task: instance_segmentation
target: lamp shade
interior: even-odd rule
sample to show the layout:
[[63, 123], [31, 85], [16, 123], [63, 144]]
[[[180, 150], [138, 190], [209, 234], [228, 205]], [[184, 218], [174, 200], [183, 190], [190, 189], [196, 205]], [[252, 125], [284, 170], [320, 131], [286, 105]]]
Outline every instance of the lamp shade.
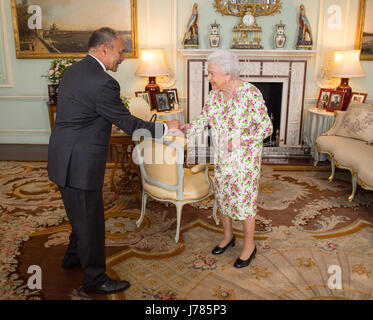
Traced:
[[164, 57], [164, 53], [163, 49], [140, 49], [140, 63], [138, 68], [135, 74], [139, 76], [145, 76], [149, 77], [154, 76], [164, 76], [169, 75], [169, 71], [166, 66]]
[[331, 76], [335, 77], [346, 78], [359, 77], [366, 76], [360, 64], [360, 50], [347, 50], [345, 51], [336, 51], [334, 58], [334, 67], [332, 70]]

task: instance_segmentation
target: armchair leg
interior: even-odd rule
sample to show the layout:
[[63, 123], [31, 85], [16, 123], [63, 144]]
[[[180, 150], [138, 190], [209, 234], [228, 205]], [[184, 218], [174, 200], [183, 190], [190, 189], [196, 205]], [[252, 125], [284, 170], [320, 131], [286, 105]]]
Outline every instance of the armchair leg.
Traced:
[[217, 216], [217, 199], [215, 198], [214, 197], [213, 213], [213, 218], [217, 226], [218, 224], [219, 226], [220, 221]]
[[146, 194], [143, 190], [142, 197], [141, 214], [140, 218], [138, 219], [136, 223], [136, 224], [138, 228], [141, 224], [145, 216], [147, 203], [148, 194]]
[[357, 186], [357, 174], [358, 173], [354, 172], [352, 174], [352, 193], [349, 197], [348, 200], [351, 202], [354, 198], [356, 192]]
[[182, 204], [178, 202], [176, 204], [177, 220], [177, 224], [175, 240], [176, 244], [179, 240], [180, 228], [181, 220], [181, 216], [182, 212], [183, 204]]
[[319, 153], [315, 147], [315, 152], [314, 150], [315, 154], [315, 160], [313, 164], [315, 167], [316, 167], [319, 161]]
[[334, 158], [332, 158], [330, 159], [331, 163], [331, 170], [332, 168], [331, 176], [329, 178], [329, 182], [330, 182], [334, 179], [335, 171], [335, 165]]

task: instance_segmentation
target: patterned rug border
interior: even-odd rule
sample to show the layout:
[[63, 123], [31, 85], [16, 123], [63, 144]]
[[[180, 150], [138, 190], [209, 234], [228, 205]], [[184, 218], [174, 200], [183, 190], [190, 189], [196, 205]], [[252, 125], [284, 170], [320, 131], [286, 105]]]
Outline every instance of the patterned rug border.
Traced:
[[312, 237], [316, 239], [325, 239], [341, 237], [355, 233], [360, 231], [365, 228], [372, 228], [373, 230], [373, 224], [369, 222], [362, 219], [357, 219], [357, 220], [352, 223], [352, 224], [342, 228], [326, 232], [323, 232], [319, 234], [312, 234]]
[[[49, 227], [43, 228], [34, 232], [29, 236], [31, 237], [35, 237], [39, 236], [48, 235], [60, 232], [69, 231], [71, 230], [71, 226], [68, 222], [68, 224], [60, 226], [54, 227]], [[116, 205], [105, 211], [105, 220], [106, 218], [115, 217], [119, 215], [114, 211], [119, 210], [120, 210], [126, 207], [127, 207], [128, 203], [124, 201]], [[132, 210], [127, 210], [130, 211]]]

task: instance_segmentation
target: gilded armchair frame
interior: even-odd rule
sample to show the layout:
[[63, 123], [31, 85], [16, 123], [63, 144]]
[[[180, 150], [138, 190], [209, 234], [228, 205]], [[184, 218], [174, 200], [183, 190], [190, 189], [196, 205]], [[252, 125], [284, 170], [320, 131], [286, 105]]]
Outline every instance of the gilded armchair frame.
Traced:
[[[184, 169], [184, 149], [178, 143], [165, 139], [149, 139], [154, 143], [163, 143], [163, 145], [168, 146], [176, 150], [177, 158], [177, 183], [174, 185], [167, 184], [157, 180], [150, 178], [146, 171], [144, 157], [142, 154], [141, 142], [137, 144], [133, 152], [133, 155], [140, 168], [143, 189], [142, 192], [141, 216], [136, 223], [139, 228], [145, 216], [148, 197], [150, 197], [158, 201], [168, 203], [174, 204], [176, 208], [177, 224], [176, 229], [175, 242], [179, 241], [182, 210], [185, 204], [195, 203], [208, 198], [214, 194], [213, 186], [208, 173], [208, 165], [202, 167], [198, 165], [196, 170], [191, 169], [191, 174], [197, 173], [202, 170], [204, 170], [205, 178], [209, 188], [209, 192], [205, 195], [198, 199], [193, 200], [184, 199], [183, 191], [185, 170]], [[169, 191], [176, 191], [176, 200], [172, 199], [162, 198], [156, 196], [147, 191], [143, 190], [146, 183]], [[214, 201], [213, 212], [213, 217], [216, 224], [219, 223], [216, 215], [217, 209], [216, 201]]]

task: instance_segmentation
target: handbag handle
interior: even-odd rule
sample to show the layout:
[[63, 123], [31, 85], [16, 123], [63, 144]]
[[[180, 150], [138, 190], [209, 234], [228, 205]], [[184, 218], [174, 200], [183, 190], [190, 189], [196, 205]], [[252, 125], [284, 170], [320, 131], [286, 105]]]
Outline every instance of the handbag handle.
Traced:
[[155, 114], [153, 114], [150, 119], [150, 122], [156, 122], [157, 118], [157, 115]]

